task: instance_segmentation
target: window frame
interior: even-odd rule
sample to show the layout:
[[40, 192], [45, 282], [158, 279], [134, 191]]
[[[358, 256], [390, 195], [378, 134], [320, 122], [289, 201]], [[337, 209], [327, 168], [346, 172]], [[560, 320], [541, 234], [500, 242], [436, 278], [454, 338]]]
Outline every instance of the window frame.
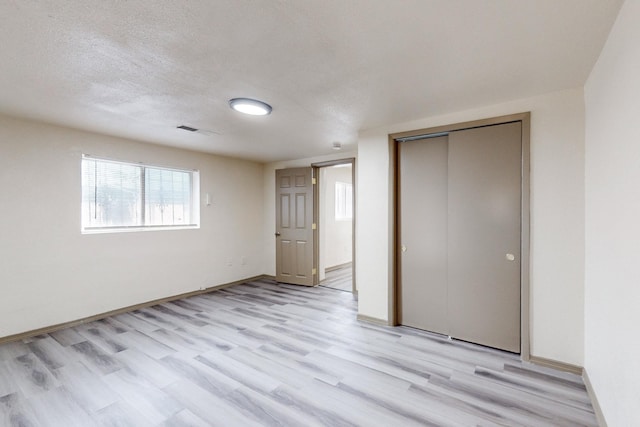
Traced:
[[[105, 157], [95, 156], [88, 154], [83, 154], [80, 163], [80, 171], [81, 175], [80, 180], [80, 226], [82, 234], [96, 234], [147, 231], [171, 230], [200, 229], [200, 200], [199, 193], [200, 185], [199, 170], [174, 167], [169, 167], [161, 165], [139, 162], [134, 162], [118, 160]], [[82, 210], [84, 207], [84, 194], [83, 189], [84, 185], [83, 164], [86, 160], [91, 161], [110, 163], [136, 167], [140, 168], [140, 214], [142, 225], [89, 226], [85, 226]], [[190, 220], [188, 224], [181, 224], [169, 225], [165, 224], [151, 225], [145, 225], [147, 204], [148, 200], [146, 197], [146, 168], [151, 169], [188, 173], [190, 177]]]
[[[353, 221], [353, 184], [348, 182], [340, 181], [335, 181], [334, 191], [335, 195], [334, 216], [335, 221]], [[338, 189], [342, 186], [342, 190]], [[341, 206], [344, 209], [340, 209]], [[344, 200], [337, 200], [342, 199]]]

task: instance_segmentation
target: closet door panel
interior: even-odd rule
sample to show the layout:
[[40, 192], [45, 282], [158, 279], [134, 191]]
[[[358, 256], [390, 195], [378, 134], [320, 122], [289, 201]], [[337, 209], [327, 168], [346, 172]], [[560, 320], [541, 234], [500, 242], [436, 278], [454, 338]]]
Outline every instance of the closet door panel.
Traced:
[[398, 190], [399, 190], [400, 251], [399, 256], [399, 322], [405, 325], [448, 335], [447, 318], [447, 136], [414, 141], [402, 142], [399, 147], [400, 165]]
[[448, 205], [447, 246], [448, 284], [447, 315], [450, 333], [452, 337], [514, 352], [520, 352], [520, 296], [521, 144], [521, 123], [512, 123], [453, 132], [449, 133], [448, 160]]

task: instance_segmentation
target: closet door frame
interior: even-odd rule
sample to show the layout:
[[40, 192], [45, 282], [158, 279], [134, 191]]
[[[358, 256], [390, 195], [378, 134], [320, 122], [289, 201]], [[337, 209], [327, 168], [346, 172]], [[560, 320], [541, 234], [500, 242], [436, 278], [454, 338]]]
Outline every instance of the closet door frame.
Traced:
[[521, 327], [520, 335], [521, 343], [520, 350], [521, 360], [530, 361], [530, 286], [529, 282], [530, 268], [530, 112], [524, 112], [515, 114], [415, 130], [390, 134], [389, 139], [390, 152], [393, 157], [391, 163], [393, 167], [393, 241], [394, 252], [393, 261], [393, 282], [389, 289], [389, 324], [398, 326], [398, 314], [401, 309], [399, 296], [400, 286], [400, 274], [399, 267], [401, 252], [401, 245], [399, 235], [400, 226], [399, 179], [399, 140], [406, 138], [429, 135], [435, 135], [454, 131], [515, 122], [522, 122], [522, 174], [521, 205], [521, 269], [520, 273], [521, 285], [521, 299], [520, 303]]

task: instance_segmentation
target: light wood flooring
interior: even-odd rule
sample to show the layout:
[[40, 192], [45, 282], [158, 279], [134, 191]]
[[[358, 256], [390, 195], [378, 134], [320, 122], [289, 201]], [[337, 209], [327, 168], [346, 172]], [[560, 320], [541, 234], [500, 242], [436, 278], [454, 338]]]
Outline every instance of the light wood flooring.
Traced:
[[356, 321], [356, 303], [350, 293], [320, 287], [312, 288], [282, 285], [262, 280], [144, 309], [17, 342], [0, 345], [0, 426], [136, 426], [477, 426], [510, 425], [543, 426], [595, 426], [596, 422], [581, 377], [520, 362], [518, 356], [457, 341], [405, 327], [390, 328]]
[[352, 279], [352, 264], [347, 264], [349, 265], [344, 265], [338, 268], [335, 268], [325, 272], [325, 279], [321, 281], [319, 285], [321, 286], [348, 292], [353, 292]]

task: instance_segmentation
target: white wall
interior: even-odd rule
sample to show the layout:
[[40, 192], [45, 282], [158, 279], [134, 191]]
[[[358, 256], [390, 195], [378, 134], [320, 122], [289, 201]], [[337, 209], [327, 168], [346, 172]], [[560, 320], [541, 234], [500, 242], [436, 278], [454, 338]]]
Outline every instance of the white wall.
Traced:
[[640, 129], [637, 123], [640, 110], [640, 1], [628, 0], [623, 6], [599, 59], [585, 85], [586, 117], [586, 245], [585, 366], [609, 426], [640, 426], [640, 342], [639, 338], [640, 318], [640, 282], [638, 273], [640, 266]]
[[[263, 273], [263, 255], [261, 249], [263, 234], [263, 166], [256, 163], [152, 145], [23, 120], [0, 116], [0, 337], [77, 319], [119, 308], [250, 277]], [[82, 153], [116, 159], [200, 170], [201, 194], [211, 193], [213, 206], [201, 206], [201, 229], [82, 235], [80, 231], [80, 162]], [[246, 265], [241, 265], [241, 257], [246, 257]]]
[[316, 163], [340, 159], [355, 158], [357, 154], [355, 151], [341, 151], [330, 155], [299, 159], [269, 163], [264, 166], [263, 186], [264, 210], [263, 237], [264, 269], [265, 274], [275, 276], [276, 259], [275, 252], [275, 239], [274, 235], [276, 222], [275, 217], [275, 170], [278, 169], [300, 167], [310, 167], [312, 163]]
[[[531, 111], [531, 351], [533, 355], [578, 365], [583, 365], [584, 310], [584, 105], [582, 88], [569, 90], [446, 115], [408, 122], [362, 132], [359, 137], [357, 179], [360, 184], [357, 195], [356, 252], [356, 274], [359, 284], [359, 314], [387, 321], [390, 289], [392, 282], [393, 224], [390, 147], [387, 134], [510, 114]], [[381, 239], [385, 234], [390, 238]]]

